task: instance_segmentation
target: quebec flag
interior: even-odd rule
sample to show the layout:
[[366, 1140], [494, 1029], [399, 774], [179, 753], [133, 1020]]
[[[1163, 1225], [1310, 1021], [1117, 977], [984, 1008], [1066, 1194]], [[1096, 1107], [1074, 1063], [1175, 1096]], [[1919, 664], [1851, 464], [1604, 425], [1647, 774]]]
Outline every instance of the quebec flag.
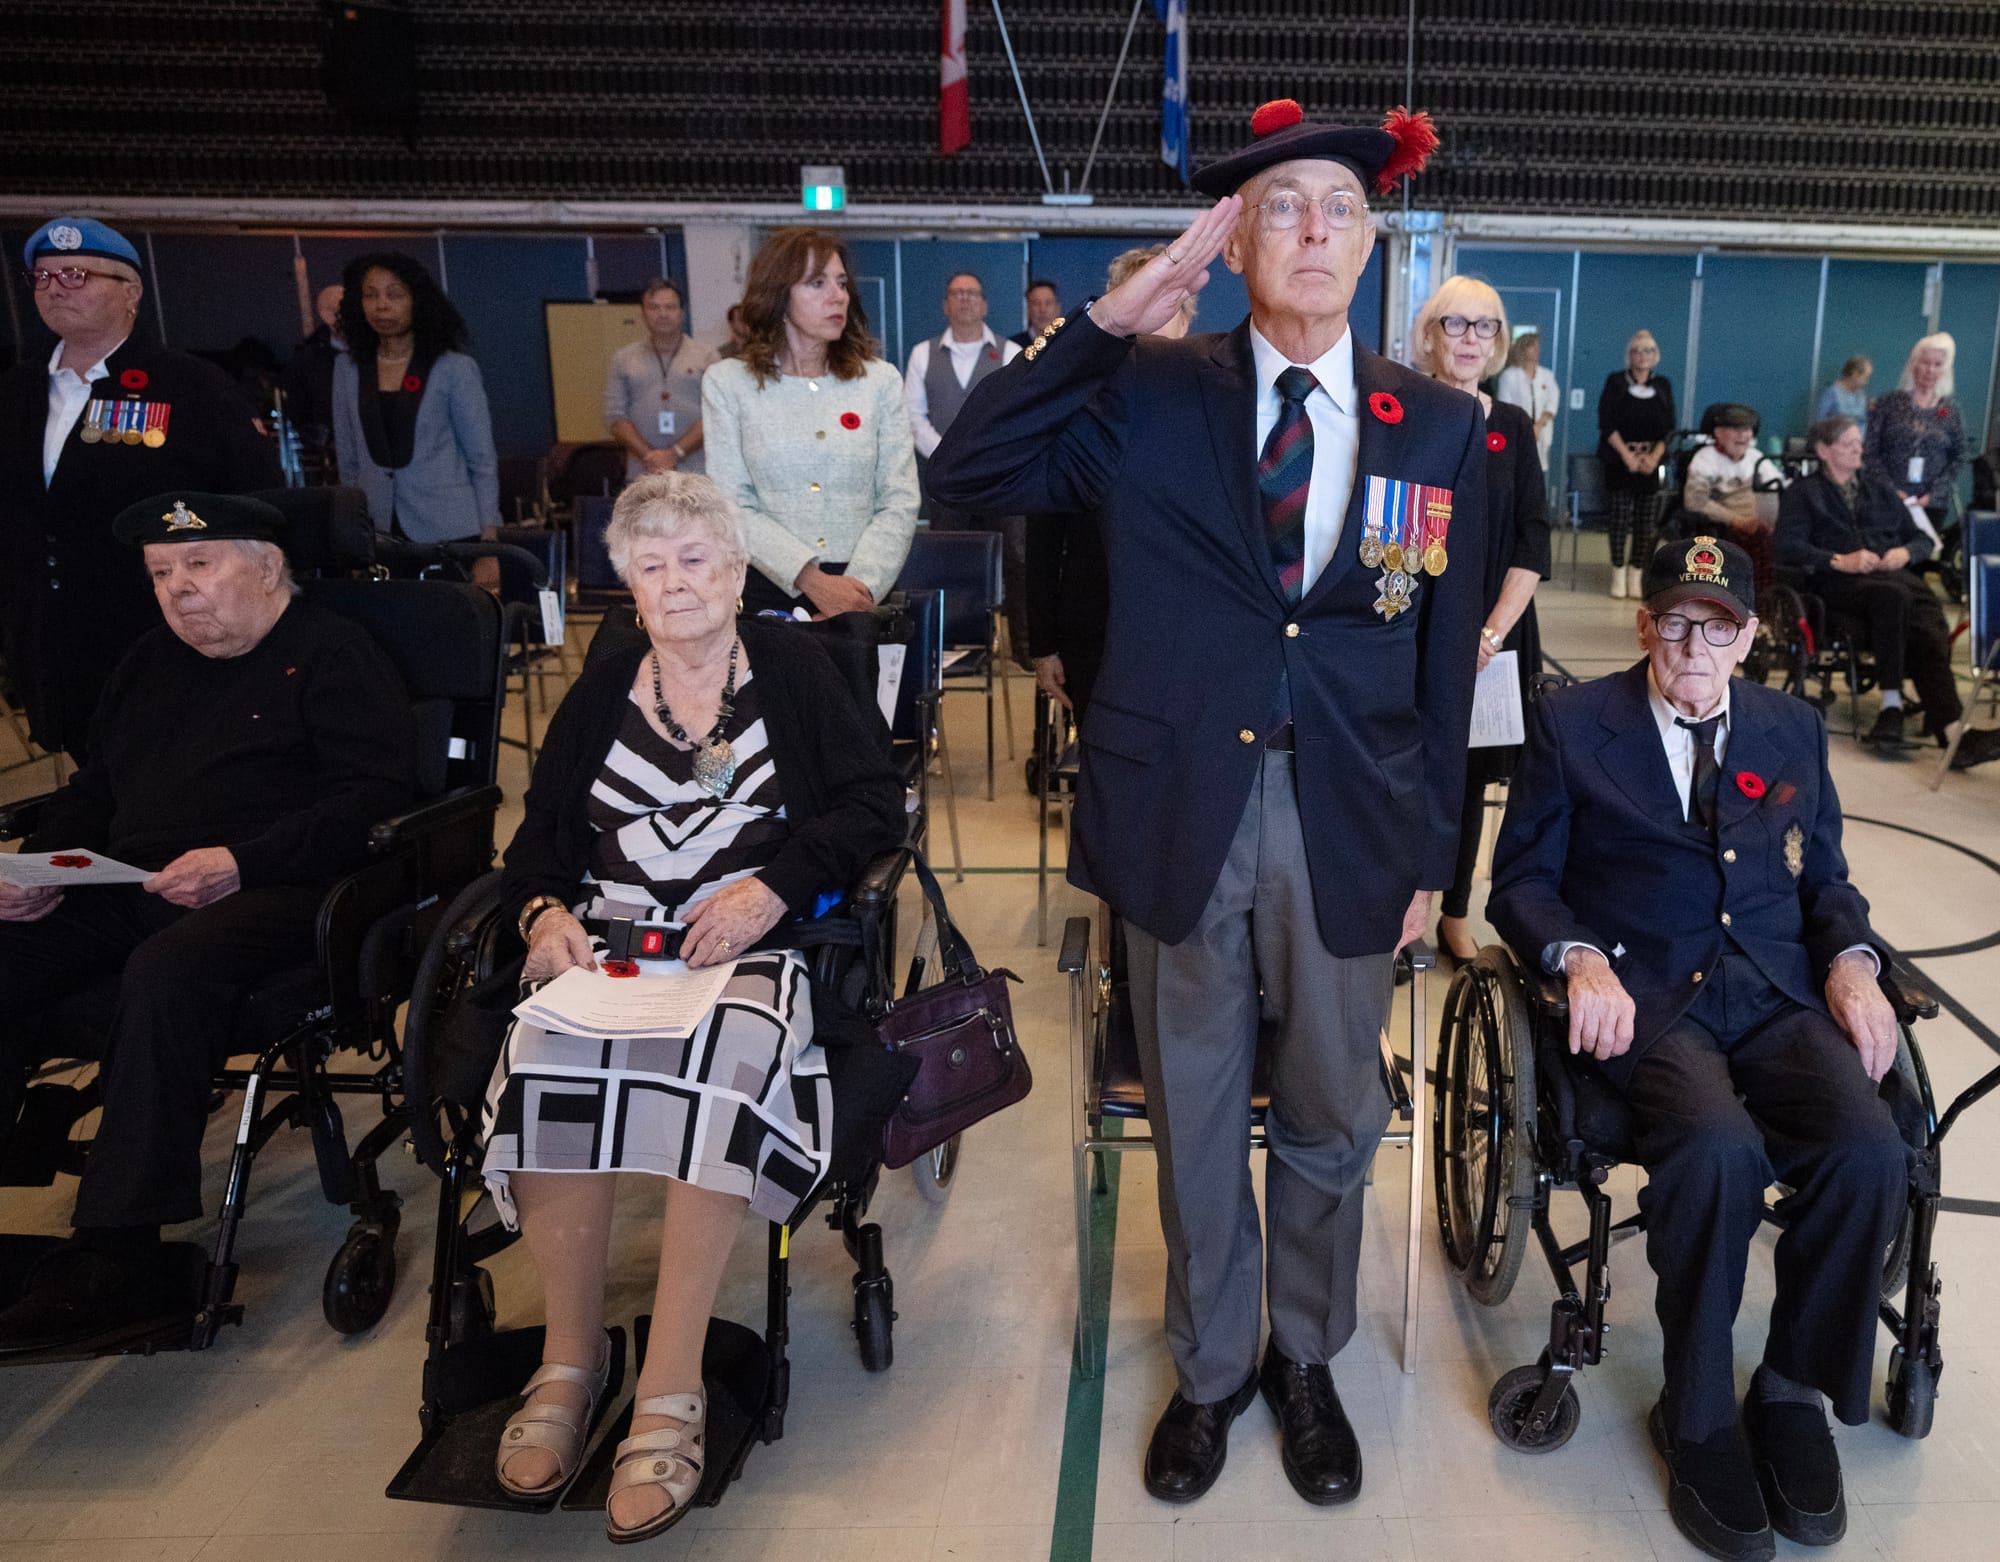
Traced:
[[1161, 155], [1164, 162], [1177, 170], [1184, 184], [1190, 180], [1191, 172], [1188, 109], [1188, 53], [1186, 0], [1153, 0], [1154, 8], [1166, 27], [1162, 106]]

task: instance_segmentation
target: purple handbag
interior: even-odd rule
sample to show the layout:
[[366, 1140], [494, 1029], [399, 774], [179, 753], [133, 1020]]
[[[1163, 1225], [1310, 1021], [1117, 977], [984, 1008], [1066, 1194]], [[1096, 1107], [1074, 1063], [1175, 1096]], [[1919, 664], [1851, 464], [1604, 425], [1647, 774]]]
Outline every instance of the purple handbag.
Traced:
[[908, 1165], [975, 1123], [1024, 1098], [1033, 1084], [1029, 1066], [1015, 1036], [1007, 983], [1022, 980], [1008, 969], [981, 970], [968, 944], [948, 917], [939, 885], [921, 856], [913, 854], [913, 864], [936, 921], [942, 980], [894, 1002], [877, 1021], [876, 1030], [886, 1048], [917, 1060], [919, 1069], [884, 1128], [882, 1162], [891, 1169]]

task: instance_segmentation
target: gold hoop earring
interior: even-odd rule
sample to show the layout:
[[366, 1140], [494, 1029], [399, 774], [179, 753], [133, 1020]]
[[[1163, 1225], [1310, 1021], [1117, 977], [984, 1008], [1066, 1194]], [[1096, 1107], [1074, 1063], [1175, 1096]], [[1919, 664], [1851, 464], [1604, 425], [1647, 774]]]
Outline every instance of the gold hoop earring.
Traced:
[[736, 600], [736, 611], [739, 616], [744, 612], [744, 599], [740, 594]]
[[642, 630], [645, 628], [645, 621], [642, 612], [635, 610], [634, 615], [635, 626]]

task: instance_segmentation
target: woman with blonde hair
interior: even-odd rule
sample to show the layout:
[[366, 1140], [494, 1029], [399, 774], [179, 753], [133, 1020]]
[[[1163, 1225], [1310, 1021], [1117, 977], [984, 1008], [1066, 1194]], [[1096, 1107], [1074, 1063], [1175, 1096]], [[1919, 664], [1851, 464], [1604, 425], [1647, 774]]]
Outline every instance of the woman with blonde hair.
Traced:
[[1896, 389], [1875, 400], [1866, 424], [1865, 466], [1892, 484], [1905, 499], [1927, 513], [1934, 534], [1947, 523], [1955, 483], [1968, 458], [1966, 435], [1954, 395], [1955, 340], [1947, 333], [1937, 332], [1914, 343]]
[[[1446, 278], [1419, 313], [1412, 329], [1415, 366], [1479, 399], [1487, 415], [1486, 520], [1482, 573], [1485, 617], [1477, 650], [1476, 671], [1483, 671], [1497, 653], [1514, 651], [1524, 707], [1540, 665], [1539, 637], [1532, 600], [1537, 583], [1550, 573], [1550, 546], [1544, 473], [1536, 447], [1536, 426], [1520, 407], [1483, 394], [1478, 386], [1507, 362], [1510, 343], [1504, 304], [1487, 283], [1463, 275]], [[1510, 776], [1519, 752], [1518, 746], [1477, 748], [1469, 755], [1454, 876], [1442, 899], [1438, 941], [1450, 959], [1462, 963], [1475, 956], [1479, 944], [1467, 926], [1472, 880], [1484, 822], [1486, 785]]]
[[[1619, 599], [1638, 594], [1643, 565], [1650, 558], [1663, 502], [1660, 467], [1678, 422], [1670, 379], [1657, 372], [1661, 352], [1653, 335], [1642, 327], [1627, 340], [1625, 368], [1607, 377], [1598, 402], [1599, 450], [1610, 507], [1608, 528], [1611, 563], [1610, 596]], [[1628, 541], [1633, 562], [1626, 565]]]

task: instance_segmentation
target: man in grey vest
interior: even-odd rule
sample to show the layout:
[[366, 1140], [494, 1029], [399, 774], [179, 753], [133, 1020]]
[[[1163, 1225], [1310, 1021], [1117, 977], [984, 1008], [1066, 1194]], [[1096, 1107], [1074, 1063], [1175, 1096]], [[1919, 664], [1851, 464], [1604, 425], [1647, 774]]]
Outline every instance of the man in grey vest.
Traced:
[[963, 271], [947, 279], [944, 307], [948, 325], [941, 337], [919, 341], [911, 352], [905, 376], [905, 396], [918, 460], [926, 520], [934, 530], [996, 530], [1003, 533], [1004, 592], [1011, 639], [1017, 659], [1026, 658], [1028, 639], [1025, 617], [1025, 518], [976, 516], [938, 503], [929, 482], [929, 459], [974, 388], [1017, 356], [1022, 349], [1011, 341], [1001, 342], [985, 323], [988, 305], [979, 276]]

